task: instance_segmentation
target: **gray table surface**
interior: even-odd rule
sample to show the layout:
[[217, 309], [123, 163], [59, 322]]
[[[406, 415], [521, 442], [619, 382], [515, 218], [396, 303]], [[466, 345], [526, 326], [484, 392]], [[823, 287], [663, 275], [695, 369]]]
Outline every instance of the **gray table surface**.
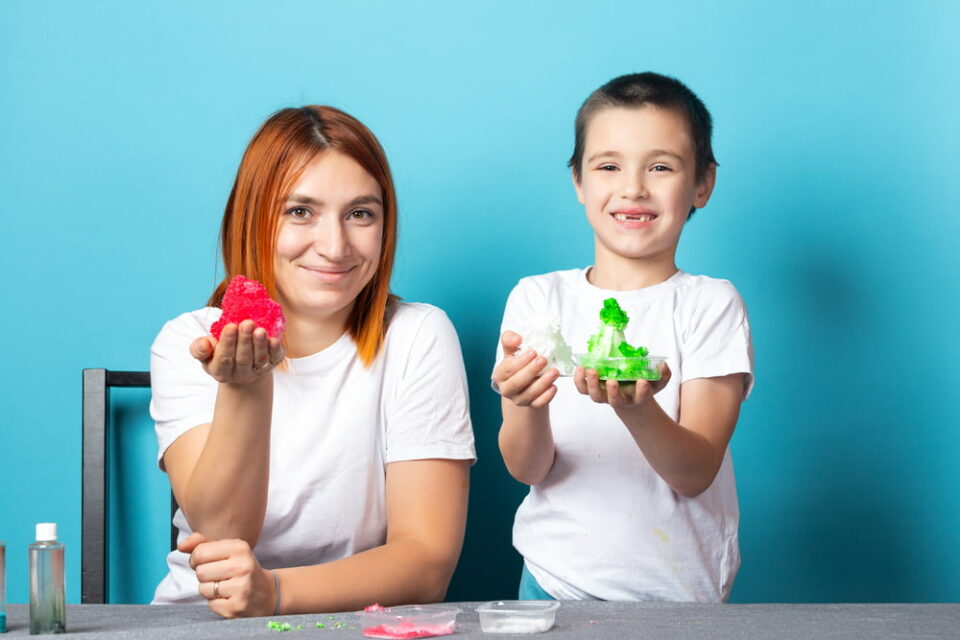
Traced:
[[[567, 638], [655, 638], [659, 639], [722, 638], [960, 638], [960, 604], [765, 604], [719, 605], [564, 601], [558, 612], [554, 628], [542, 635], [481, 633], [475, 602], [452, 603], [461, 608], [456, 633], [450, 638], [541, 638], [548, 640]], [[96, 605], [67, 605], [67, 636], [146, 640], [154, 638], [191, 638], [195, 640], [278, 636], [266, 623], [271, 620], [303, 626], [282, 636], [293, 640], [335, 640], [364, 637], [353, 613], [317, 614], [231, 620], [222, 619], [201, 606]], [[8, 605], [8, 636], [28, 635], [28, 610], [27, 605]], [[317, 621], [326, 624], [325, 628], [317, 628]]]

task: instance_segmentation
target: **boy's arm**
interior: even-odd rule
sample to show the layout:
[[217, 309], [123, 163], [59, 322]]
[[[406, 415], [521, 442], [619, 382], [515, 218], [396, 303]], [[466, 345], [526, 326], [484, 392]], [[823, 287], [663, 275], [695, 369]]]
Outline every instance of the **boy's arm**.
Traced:
[[553, 399], [557, 390], [554, 384], [560, 374], [554, 367], [537, 375], [547, 363], [546, 359], [531, 350], [513, 357], [522, 340], [518, 334], [508, 331], [502, 335], [503, 359], [494, 371], [493, 378], [501, 394], [503, 420], [498, 440], [501, 453], [510, 474], [517, 480], [529, 485], [538, 484], [546, 476], [553, 464], [555, 451], [550, 425], [548, 403]]
[[704, 492], [712, 483], [720, 467], [739, 415], [746, 374], [740, 373], [717, 377], [693, 379], [682, 384], [680, 394], [680, 421], [672, 420], [653, 399], [653, 387], [645, 381], [638, 381], [632, 395], [622, 390], [616, 381], [599, 381], [594, 370], [585, 373], [584, 391], [598, 402], [609, 402], [654, 470], [681, 496], [694, 497]]

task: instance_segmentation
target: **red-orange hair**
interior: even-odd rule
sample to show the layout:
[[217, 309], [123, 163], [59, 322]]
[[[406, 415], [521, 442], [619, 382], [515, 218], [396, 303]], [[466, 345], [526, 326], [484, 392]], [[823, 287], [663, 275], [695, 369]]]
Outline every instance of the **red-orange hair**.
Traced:
[[369, 283], [358, 295], [348, 321], [348, 328], [364, 364], [368, 367], [378, 354], [385, 335], [389, 309], [394, 300], [389, 290], [397, 237], [397, 213], [396, 194], [389, 165], [381, 145], [369, 129], [353, 117], [333, 107], [309, 105], [301, 108], [287, 108], [274, 113], [254, 135], [245, 152], [226, 206], [221, 229], [221, 248], [226, 275], [209, 298], [209, 306], [220, 306], [230, 279], [239, 274], [260, 281], [274, 299], [278, 299], [274, 268], [276, 241], [282, 206], [305, 168], [317, 154], [327, 150], [335, 150], [354, 159], [377, 181], [382, 191], [384, 218], [381, 254], [377, 270]]

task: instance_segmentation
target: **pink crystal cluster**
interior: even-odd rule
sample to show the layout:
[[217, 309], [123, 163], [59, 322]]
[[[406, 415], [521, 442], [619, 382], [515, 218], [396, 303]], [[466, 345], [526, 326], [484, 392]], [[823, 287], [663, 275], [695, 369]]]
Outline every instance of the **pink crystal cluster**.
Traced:
[[285, 324], [285, 318], [280, 304], [271, 299], [266, 289], [260, 282], [238, 275], [231, 279], [221, 303], [222, 315], [211, 327], [210, 332], [218, 341], [224, 327], [229, 324], [240, 324], [243, 320], [252, 319], [257, 326], [265, 329], [270, 337], [278, 337], [283, 331]]

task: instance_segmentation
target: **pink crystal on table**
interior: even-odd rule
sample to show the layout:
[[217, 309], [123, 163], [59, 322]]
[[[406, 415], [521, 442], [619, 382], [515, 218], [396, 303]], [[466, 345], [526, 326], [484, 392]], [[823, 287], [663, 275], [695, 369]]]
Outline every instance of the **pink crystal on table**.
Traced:
[[420, 624], [409, 621], [401, 621], [393, 624], [384, 624], [363, 628], [362, 632], [364, 636], [375, 638], [408, 639], [429, 637], [454, 634], [455, 622], [436, 624]]
[[229, 283], [221, 304], [223, 314], [211, 327], [210, 332], [218, 341], [224, 327], [228, 324], [240, 324], [243, 320], [252, 319], [257, 326], [264, 328], [270, 337], [278, 337], [284, 329], [285, 318], [280, 304], [271, 299], [266, 289], [260, 282], [237, 275]]

